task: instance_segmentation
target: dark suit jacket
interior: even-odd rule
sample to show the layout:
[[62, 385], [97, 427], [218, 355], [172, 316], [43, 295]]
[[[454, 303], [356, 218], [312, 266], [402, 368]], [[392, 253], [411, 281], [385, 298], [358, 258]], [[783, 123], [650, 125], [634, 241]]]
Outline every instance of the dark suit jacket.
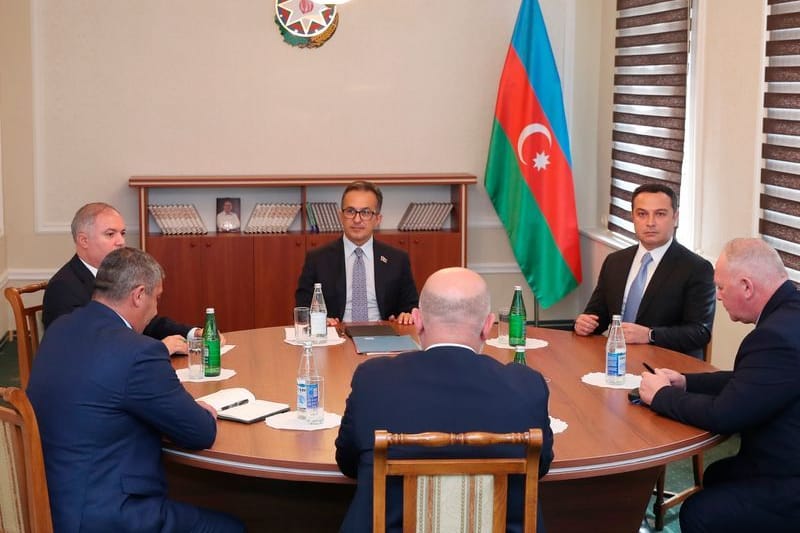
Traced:
[[788, 479], [793, 482], [796, 489], [792, 494], [795, 499], [800, 489], [800, 326], [800, 294], [788, 280], [776, 292], [763, 309], [756, 328], [744, 338], [736, 355], [733, 371], [725, 371], [687, 375], [687, 392], [671, 386], [658, 391], [652, 402], [652, 410], [669, 417], [717, 433], [726, 434], [741, 433], [740, 452], [725, 465], [728, 470], [727, 478], [749, 481], [760, 477]]
[[[553, 457], [553, 439], [548, 416], [548, 388], [541, 374], [525, 366], [514, 364], [502, 364], [489, 356], [476, 354], [467, 348], [452, 346], [438, 346], [425, 351], [366, 360], [355, 371], [336, 443], [336, 461], [343, 473], [358, 480], [356, 492], [341, 529], [346, 532], [371, 531], [374, 430], [379, 429], [407, 433], [430, 431], [458, 432], [475, 431], [502, 432], [517, 432], [540, 427], [544, 433], [540, 467], [540, 478], [548, 471]], [[522, 456], [522, 449], [495, 446], [486, 448], [445, 448], [425, 451], [428, 456]], [[521, 531], [523, 496], [522, 480], [518, 479], [510, 486], [508, 504], [508, 531]], [[390, 484], [387, 493], [387, 531], [401, 531], [402, 513], [402, 493], [400, 484]]]
[[[76, 254], [49, 280], [43, 299], [43, 322], [46, 329], [55, 319], [85, 305], [91, 300], [94, 289], [95, 279], [93, 275], [86, 267]], [[166, 317], [157, 316], [148, 324], [143, 333], [148, 336], [159, 340], [171, 335], [181, 335], [185, 337], [191, 329], [190, 327], [173, 321]]]
[[113, 310], [98, 302], [92, 302], [53, 323], [46, 333], [35, 358], [27, 391], [36, 414], [41, 435], [55, 532], [163, 531], [165, 516], [191, 512], [189, 506], [165, 509], [172, 504], [166, 499], [167, 490], [162, 464], [161, 449], [163, 436], [184, 447], [201, 450], [212, 445], [216, 436], [216, 422], [209, 412], [199, 406], [178, 381], [164, 344], [130, 330]]
[[[714, 318], [716, 290], [713, 278], [713, 268], [710, 263], [673, 240], [652, 276], [643, 296], [635, 322], [653, 329], [654, 343], [659, 346], [681, 352], [701, 358], [703, 349], [710, 341]], [[612, 315], [621, 313], [626, 281], [638, 247], [634, 246], [610, 254], [605, 260], [599, 275], [597, 285], [583, 313], [598, 315], [599, 325], [595, 333], [600, 334], [609, 327]]]
[[[342, 319], [347, 299], [347, 286], [343, 239], [341, 238], [308, 252], [303, 269], [299, 278], [295, 296], [297, 306], [308, 306], [312, 297], [314, 283], [321, 283], [329, 317]], [[418, 294], [411, 271], [408, 253], [373, 239], [374, 275], [377, 304], [380, 311], [381, 319], [385, 320], [402, 312], [409, 312], [418, 305]]]

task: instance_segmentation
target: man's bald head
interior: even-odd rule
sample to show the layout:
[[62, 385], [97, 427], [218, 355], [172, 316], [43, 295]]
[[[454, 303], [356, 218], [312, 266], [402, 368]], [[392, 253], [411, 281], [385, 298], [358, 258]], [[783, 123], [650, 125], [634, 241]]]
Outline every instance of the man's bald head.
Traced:
[[484, 330], [486, 325], [490, 328], [493, 321], [489, 291], [486, 283], [480, 275], [466, 268], [455, 267], [439, 270], [430, 276], [423, 287], [420, 297], [418, 317], [415, 321], [421, 326], [420, 335], [423, 347], [442, 342], [458, 343], [471, 346], [479, 352], [486, 334]]

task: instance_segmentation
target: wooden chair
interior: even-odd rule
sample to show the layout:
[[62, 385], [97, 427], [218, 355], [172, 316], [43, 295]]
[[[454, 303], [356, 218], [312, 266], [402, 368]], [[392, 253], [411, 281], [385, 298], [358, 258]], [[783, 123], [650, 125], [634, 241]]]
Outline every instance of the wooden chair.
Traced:
[[[704, 465], [702, 452], [692, 456], [692, 464], [694, 484], [679, 492], [673, 493], [665, 491], [666, 471], [666, 465], [661, 467], [656, 483], [656, 487], [654, 492], [655, 498], [653, 505], [653, 512], [655, 519], [655, 529], [659, 531], [663, 530], [665, 513], [671, 508], [681, 503], [689, 497], [702, 489]], [[703, 350], [703, 360], [707, 362], [709, 361], [711, 350], [711, 340]]]
[[21, 287], [7, 287], [4, 292], [6, 298], [10, 303], [14, 313], [18, 343], [17, 348], [21, 388], [26, 389], [31, 371], [33, 358], [39, 346], [39, 314], [43, 308], [41, 304], [34, 305], [26, 307], [22, 295], [45, 290], [49, 282], [45, 281]]
[[25, 393], [17, 387], [0, 388], [0, 394], [5, 401], [12, 405], [14, 409], [0, 405], [0, 492], [3, 496], [0, 500], [0, 531], [9, 532], [44, 533], [52, 533], [53, 529], [39, 429], [33, 409]]
[[[524, 433], [510, 433], [504, 434], [477, 432], [458, 434], [432, 432], [415, 434], [391, 434], [384, 430], [375, 431], [373, 494], [373, 533], [385, 532], [386, 488], [387, 476], [403, 476], [403, 531], [431, 531], [435, 521], [446, 519], [439, 523], [440, 531], [448, 530], [446, 523], [447, 513], [443, 511], [447, 504], [446, 499], [455, 495], [461, 505], [462, 491], [433, 485], [440, 482], [454, 483], [467, 489], [465, 507], [474, 512], [468, 512], [464, 519], [480, 527], [481, 518], [491, 517], [491, 532], [506, 532], [508, 474], [521, 474], [525, 476], [524, 533], [535, 533], [537, 524], [538, 470], [542, 439], [541, 429], [531, 429]], [[453, 445], [484, 446], [498, 444], [517, 444], [526, 446], [525, 458], [432, 459], [387, 458], [389, 447], [406, 446], [440, 447]], [[450, 526], [449, 530], [463, 529]], [[418, 502], [422, 504], [418, 510]]]

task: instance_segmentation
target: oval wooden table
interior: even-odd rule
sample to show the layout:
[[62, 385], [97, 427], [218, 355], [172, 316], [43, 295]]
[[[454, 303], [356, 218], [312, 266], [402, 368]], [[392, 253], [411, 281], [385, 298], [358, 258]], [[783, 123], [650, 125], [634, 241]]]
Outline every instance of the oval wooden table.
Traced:
[[[581, 383], [582, 375], [604, 371], [604, 337], [579, 337], [571, 332], [528, 327], [528, 336], [547, 341], [547, 347], [527, 351], [527, 363], [549, 379], [551, 415], [569, 424], [567, 430], [554, 436], [555, 458], [540, 490], [547, 531], [637, 531], [661, 465], [690, 456], [721, 441], [723, 437], [658, 416], [647, 408], [628, 403], [626, 390], [601, 388]], [[306, 432], [273, 429], [262, 423], [248, 425], [219, 420], [217, 440], [211, 449], [195, 452], [168, 446], [164, 448], [170, 479], [170, 492], [178, 498], [243, 514], [254, 532], [288, 514], [269, 512], [269, 500], [291, 511], [295, 503], [301, 510], [311, 497], [317, 520], [331, 503], [332, 520], [313, 526], [302, 520], [296, 527], [284, 522], [282, 531], [336, 530], [331, 524], [342, 517], [353, 488], [333, 486], [353, 482], [340, 473], [335, 462], [335, 439], [339, 428]], [[184, 384], [195, 398], [228, 387], [247, 387], [259, 398], [295, 405], [295, 381], [301, 348], [283, 342], [284, 328], [278, 327], [226, 333], [227, 341], [237, 347], [223, 356], [223, 367], [236, 370], [236, 375], [226, 381]], [[354, 368], [365, 358], [356, 354], [350, 338], [341, 345], [315, 348], [316, 361], [326, 381], [325, 409], [342, 415]], [[628, 346], [628, 373], [641, 373], [644, 361], [654, 367], [668, 367], [683, 372], [711, 371], [712, 365], [678, 353], [648, 345]], [[514, 352], [486, 345], [483, 351], [503, 362], [511, 361]], [[186, 365], [186, 357], [172, 358], [176, 369]], [[204, 492], [207, 483], [213, 483], [213, 498]], [[413, 327], [397, 327], [400, 332], [413, 334]], [[258, 501], [258, 511], [246, 510]]]

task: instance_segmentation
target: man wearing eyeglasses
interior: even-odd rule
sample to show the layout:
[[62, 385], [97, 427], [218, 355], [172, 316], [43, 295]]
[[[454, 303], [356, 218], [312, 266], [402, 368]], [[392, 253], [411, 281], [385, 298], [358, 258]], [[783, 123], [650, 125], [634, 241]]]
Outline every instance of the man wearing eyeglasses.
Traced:
[[374, 184], [364, 181], [355, 181], [347, 186], [343, 194], [339, 216], [343, 229], [343, 237], [314, 250], [308, 252], [295, 295], [297, 306], [308, 306], [311, 300], [314, 283], [321, 283], [328, 312], [328, 325], [335, 325], [341, 322], [363, 322], [383, 320], [392, 320], [404, 325], [413, 323], [411, 311], [418, 306], [418, 294], [411, 271], [408, 253], [373, 239], [373, 233], [381, 221], [382, 192]]

